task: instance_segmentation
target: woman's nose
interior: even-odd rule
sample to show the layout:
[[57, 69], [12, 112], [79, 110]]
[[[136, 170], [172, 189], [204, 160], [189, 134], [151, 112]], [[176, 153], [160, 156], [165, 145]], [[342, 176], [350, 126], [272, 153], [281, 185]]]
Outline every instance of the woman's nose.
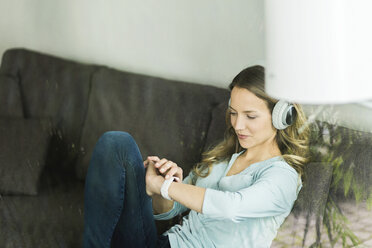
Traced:
[[244, 128], [245, 127], [243, 118], [242, 118], [238, 116], [235, 120], [234, 124], [233, 126], [235, 130], [243, 130]]

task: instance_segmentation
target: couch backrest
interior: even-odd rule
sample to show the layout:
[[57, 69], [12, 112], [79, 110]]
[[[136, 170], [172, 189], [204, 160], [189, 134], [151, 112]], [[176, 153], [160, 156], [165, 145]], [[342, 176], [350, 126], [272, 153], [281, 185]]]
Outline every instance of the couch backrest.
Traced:
[[113, 130], [129, 132], [135, 139], [144, 158], [149, 155], [155, 155], [167, 158], [177, 163], [184, 168], [186, 174], [194, 164], [200, 160], [201, 153], [204, 147], [211, 118], [212, 109], [220, 103], [227, 101], [229, 94], [228, 90], [210, 86], [181, 82], [120, 71], [107, 68], [102, 68], [93, 75], [88, 111], [80, 143], [82, 152], [77, 163], [77, 174], [80, 179], [84, 179], [94, 146], [98, 139], [104, 132]]
[[10, 118], [8, 117], [23, 118], [23, 110], [22, 101], [20, 93], [18, 78], [8, 75], [0, 73], [0, 118]]
[[[228, 90], [205, 85], [194, 84], [169, 80], [110, 69], [102, 66], [86, 65], [23, 49], [11, 49], [4, 53], [0, 70], [0, 95], [5, 102], [0, 108], [2, 116], [32, 118], [50, 118], [53, 129], [52, 150], [49, 155], [49, 162], [56, 168], [75, 170], [80, 179], [84, 178], [92, 150], [97, 140], [105, 131], [116, 130], [126, 131], [132, 134], [138, 143], [143, 156], [154, 155], [171, 159], [183, 166], [186, 174], [194, 164], [200, 160], [201, 153], [222, 140], [225, 129], [225, 112], [229, 95]], [[321, 127], [317, 137], [313, 137], [312, 148], [319, 148], [325, 154], [334, 153], [334, 158], [342, 155], [343, 162], [335, 180], [340, 180], [339, 195], [348, 187], [353, 187], [353, 182], [363, 182], [359, 186], [364, 193], [371, 189], [372, 175], [371, 165], [372, 157], [372, 134], [317, 122], [312, 124], [317, 128]], [[314, 158], [314, 162], [326, 162], [323, 157]], [[73, 165], [78, 156], [78, 164]], [[326, 143], [333, 139], [333, 144]], [[352, 171], [352, 179], [344, 177], [349, 177]]]
[[80, 137], [87, 109], [90, 86], [90, 80], [92, 73], [96, 70], [97, 66], [86, 65], [39, 53], [23, 49], [10, 49], [4, 53], [1, 66], [0, 73], [16, 79], [19, 84], [20, 95], [23, 103], [23, 112], [24, 118], [50, 118], [53, 129], [52, 145], [53, 149], [48, 155], [48, 166], [52, 164], [57, 169], [73, 170], [72, 166], [78, 152]]
[[372, 133], [368, 132], [359, 131], [344, 127], [331, 124], [321, 121], [317, 121], [312, 124], [313, 133], [312, 142], [313, 160], [326, 162], [332, 164], [333, 170], [333, 177], [332, 186], [333, 194], [340, 199], [360, 197], [360, 199], [368, 197], [372, 198]]

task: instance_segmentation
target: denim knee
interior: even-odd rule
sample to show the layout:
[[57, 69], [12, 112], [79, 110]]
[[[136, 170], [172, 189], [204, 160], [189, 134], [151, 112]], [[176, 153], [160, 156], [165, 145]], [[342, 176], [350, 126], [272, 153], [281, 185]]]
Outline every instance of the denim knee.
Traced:
[[132, 164], [136, 164], [138, 159], [142, 160], [139, 149], [133, 137], [129, 133], [122, 131], [107, 131], [100, 137], [96, 145], [99, 146], [99, 150], [104, 153], [108, 155], [114, 153], [121, 162], [126, 161]]
[[103, 142], [107, 145], [114, 144], [118, 144], [123, 142], [129, 144], [134, 142], [134, 140], [132, 136], [127, 132], [121, 131], [108, 131], [104, 133], [103, 133], [99, 139], [98, 142]]

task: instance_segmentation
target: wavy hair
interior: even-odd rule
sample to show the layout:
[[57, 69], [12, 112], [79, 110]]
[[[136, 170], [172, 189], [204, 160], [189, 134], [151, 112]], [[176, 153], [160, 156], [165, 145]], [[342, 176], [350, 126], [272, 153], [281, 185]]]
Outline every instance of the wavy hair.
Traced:
[[[278, 130], [275, 139], [281, 152], [283, 159], [298, 172], [301, 177], [303, 176], [303, 170], [305, 165], [309, 160], [309, 139], [310, 131], [306, 121], [306, 117], [302, 108], [299, 104], [292, 103], [297, 111], [297, 117], [292, 125], [283, 130]], [[244, 148], [240, 146], [238, 138], [231, 124], [229, 109], [227, 109], [225, 118], [227, 127], [224, 134], [224, 140], [219, 143], [211, 149], [202, 154], [202, 160], [193, 167], [192, 171], [196, 176], [205, 177], [209, 175], [212, 169], [214, 164], [231, 158], [232, 154], [242, 151]], [[265, 93], [264, 68], [258, 65], [256, 66], [248, 67], [242, 71], [234, 78], [229, 86], [230, 91], [235, 87], [243, 88], [248, 90], [253, 93], [258, 97], [266, 102], [267, 106], [271, 113], [278, 100], [271, 97]]]

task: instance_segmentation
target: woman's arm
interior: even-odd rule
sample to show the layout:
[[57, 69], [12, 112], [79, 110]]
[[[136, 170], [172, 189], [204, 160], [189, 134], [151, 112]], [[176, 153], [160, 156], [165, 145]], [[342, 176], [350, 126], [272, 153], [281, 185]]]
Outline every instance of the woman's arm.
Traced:
[[204, 198], [205, 192], [205, 188], [203, 188], [192, 185], [173, 182], [170, 186], [168, 191], [168, 195], [173, 199], [188, 208], [198, 212], [202, 214], [202, 209]]
[[160, 174], [159, 170], [156, 170], [154, 164], [161, 159], [155, 156], [150, 156], [144, 161], [144, 165], [146, 169], [147, 167], [146, 176], [146, 189], [147, 193], [152, 199], [152, 205], [154, 212], [154, 214], [158, 214], [163, 213], [170, 211], [173, 207], [173, 201], [168, 200], [163, 198], [159, 193], [157, 193], [149, 189], [156, 188], [161, 187], [161, 186], [164, 181], [164, 179]]
[[[151, 194], [152, 201], [152, 205], [154, 212], [154, 214], [159, 214], [164, 213], [169, 211], [173, 208], [174, 202], [163, 198], [161, 195], [157, 194], [153, 194], [152, 196]], [[144, 163], [145, 168], [147, 168], [150, 164], [154, 165], [156, 162], [160, 161], [159, 157], [155, 156], [148, 156]], [[158, 182], [162, 184], [164, 180], [161, 180], [159, 179], [161, 178], [152, 177], [153, 179], [146, 180], [146, 184], [151, 183], [158, 183], [156, 182], [149, 182], [150, 180], [160, 180], [160, 181]], [[155, 170], [156, 174], [160, 176], [160, 174], [159, 170]]]
[[[163, 159], [161, 160], [156, 157], [149, 157], [144, 163], [147, 168], [146, 179], [146, 188], [148, 195], [152, 196], [153, 202], [153, 208], [155, 213], [163, 213], [169, 211], [173, 206], [174, 202], [165, 199], [161, 197], [160, 189], [166, 178], [173, 176], [179, 177], [182, 182], [182, 169], [175, 164], [174, 162]], [[203, 188], [192, 185], [179, 182], [173, 182], [170, 186], [168, 191], [168, 195], [174, 200], [186, 207], [201, 213], [204, 197], [205, 189]], [[159, 173], [163, 173], [162, 175]]]
[[154, 212], [154, 214], [158, 214], [165, 213], [169, 211], [173, 208], [174, 202], [163, 198], [161, 195], [155, 194], [151, 196], [152, 198], [152, 205]]
[[252, 185], [235, 192], [222, 191], [211, 189], [206, 190], [203, 204], [202, 213], [214, 218], [218, 218], [229, 219], [237, 222], [246, 220], [248, 218], [259, 218], [263, 217], [276, 216], [290, 212], [297, 197], [298, 175], [296, 171], [288, 165], [283, 165], [283, 163], [279, 163], [274, 166], [267, 168], [261, 172], [257, 179]]
[[[174, 182], [169, 186], [168, 194], [170, 197], [184, 206], [201, 213], [218, 218], [222, 218], [231, 219], [235, 221], [240, 221], [249, 218], [273, 216], [279, 215], [290, 211], [297, 196], [297, 174], [295, 170], [289, 167], [289, 165], [285, 166], [278, 164], [263, 171], [261, 176], [253, 185], [235, 192], [222, 191], [211, 189], [207, 189], [191, 185]], [[158, 184], [155, 184], [150, 188], [153, 193], [160, 195], [160, 188], [165, 179], [158, 174]]]
[[[205, 192], [205, 188], [198, 187], [193, 185], [186, 184], [179, 182], [173, 182], [170, 186], [168, 191], [168, 195], [174, 200], [178, 202], [188, 208], [196, 211], [200, 213], [202, 212], [202, 208], [204, 197]], [[150, 164], [148, 167], [148, 171], [151, 171], [146, 175], [147, 179], [147, 188], [148, 194], [157, 202], [153, 202], [154, 209], [157, 213], [161, 213], [169, 211], [173, 206], [173, 201], [167, 200], [161, 197], [160, 189], [162, 185], [165, 180], [162, 175], [157, 175], [153, 172], [156, 172], [154, 167]]]

